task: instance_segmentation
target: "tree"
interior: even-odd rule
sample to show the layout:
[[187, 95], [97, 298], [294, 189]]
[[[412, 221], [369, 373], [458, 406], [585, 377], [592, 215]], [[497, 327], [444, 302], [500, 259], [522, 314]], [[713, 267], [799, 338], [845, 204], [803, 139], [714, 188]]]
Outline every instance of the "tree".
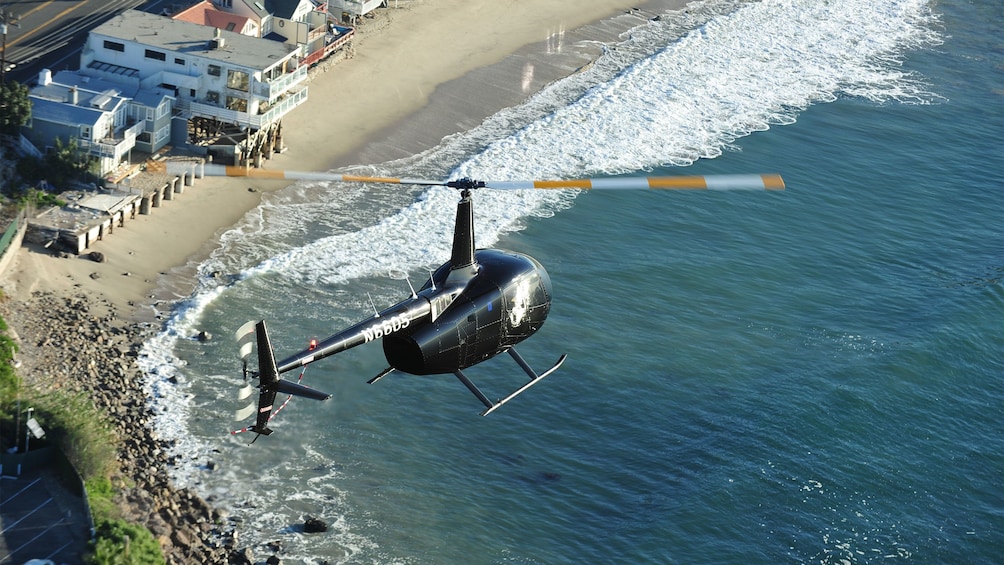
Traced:
[[29, 90], [26, 86], [14, 81], [0, 85], [0, 134], [16, 135], [19, 131], [20, 127], [27, 124], [31, 116], [31, 103], [29, 97]]
[[17, 172], [22, 179], [31, 184], [36, 184], [39, 180], [44, 179], [50, 184], [57, 186], [64, 186], [69, 180], [83, 180], [95, 172], [96, 158], [80, 151], [76, 140], [72, 138], [65, 142], [57, 137], [54, 143], [54, 148], [39, 159], [28, 157], [19, 160], [17, 164]]

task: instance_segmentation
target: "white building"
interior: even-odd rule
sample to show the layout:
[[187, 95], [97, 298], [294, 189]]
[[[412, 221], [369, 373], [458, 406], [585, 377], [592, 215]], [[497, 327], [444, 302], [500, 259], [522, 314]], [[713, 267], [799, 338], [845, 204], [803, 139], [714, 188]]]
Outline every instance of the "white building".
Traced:
[[[137, 81], [140, 90], [166, 89], [176, 100], [174, 111], [176, 118], [203, 118], [255, 131], [271, 126], [307, 99], [307, 68], [298, 65], [299, 49], [293, 45], [262, 39], [135, 10], [129, 10], [93, 29], [88, 36], [81, 55], [81, 72], [111, 81]], [[182, 133], [176, 125], [175, 140]]]
[[355, 22], [356, 18], [363, 16], [378, 8], [387, 6], [386, 0], [329, 0], [329, 11], [333, 14], [337, 15], [341, 14], [343, 21]]

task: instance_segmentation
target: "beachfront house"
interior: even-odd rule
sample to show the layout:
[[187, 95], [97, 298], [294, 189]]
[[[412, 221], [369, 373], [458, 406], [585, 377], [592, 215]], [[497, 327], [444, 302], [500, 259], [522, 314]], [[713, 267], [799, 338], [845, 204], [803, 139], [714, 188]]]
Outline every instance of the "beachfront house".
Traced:
[[386, 0], [329, 0], [330, 10], [332, 14], [340, 15], [342, 21], [354, 24], [358, 18], [367, 14], [380, 7], [385, 7], [387, 4]]
[[[155, 94], [141, 101], [133, 101], [129, 95], [123, 93], [123, 86], [92, 78], [70, 71], [64, 71], [53, 77], [48, 69], [40, 73], [38, 83], [29, 93], [32, 109], [31, 121], [23, 128], [23, 135], [40, 150], [53, 150], [58, 140], [65, 145], [74, 142], [82, 153], [92, 156], [97, 160], [100, 174], [106, 174], [128, 161], [140, 135], [146, 133], [147, 126], [153, 128], [155, 123], [146, 121], [147, 110], [151, 110], [155, 117], [159, 111], [162, 119], [170, 113], [170, 100], [163, 96], [157, 103]], [[154, 104], [150, 108], [144, 104]]]
[[221, 11], [248, 18], [257, 26], [258, 32], [258, 37], [266, 38], [272, 31], [272, 15], [266, 8], [264, 4], [264, 0], [213, 0], [213, 4]]
[[259, 22], [247, 16], [221, 10], [208, 0], [204, 0], [170, 17], [174, 19], [234, 32], [253, 37], [261, 37]]
[[82, 73], [111, 82], [138, 83], [138, 91], [167, 92], [173, 99], [171, 139], [174, 145], [186, 145], [202, 148], [211, 155], [238, 163], [269, 156], [273, 151], [281, 149], [281, 117], [307, 100], [307, 67], [299, 65], [300, 49], [296, 46], [130, 9], [90, 31], [82, 51], [80, 66]]
[[327, 11], [327, 3], [322, 0], [265, 0], [265, 6], [272, 15], [272, 31], [267, 38], [299, 46], [303, 55], [301, 65], [312, 65], [348, 43], [355, 30], [337, 25], [337, 21]]

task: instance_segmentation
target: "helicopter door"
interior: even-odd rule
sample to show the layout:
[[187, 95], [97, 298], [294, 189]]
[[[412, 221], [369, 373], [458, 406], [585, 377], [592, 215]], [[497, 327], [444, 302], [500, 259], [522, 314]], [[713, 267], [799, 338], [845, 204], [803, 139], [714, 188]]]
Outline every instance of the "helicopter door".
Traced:
[[457, 325], [457, 330], [459, 346], [458, 354], [461, 361], [461, 365], [466, 365], [471, 354], [477, 351], [477, 310], [472, 303], [465, 319]]

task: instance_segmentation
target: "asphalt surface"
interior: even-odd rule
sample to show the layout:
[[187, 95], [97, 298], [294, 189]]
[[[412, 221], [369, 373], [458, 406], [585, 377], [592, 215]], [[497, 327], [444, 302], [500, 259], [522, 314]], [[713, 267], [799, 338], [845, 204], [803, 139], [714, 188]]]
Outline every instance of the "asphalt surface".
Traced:
[[49, 559], [56, 563], [70, 565], [83, 564], [83, 556], [90, 538], [90, 529], [86, 506], [82, 497], [76, 495], [64, 486], [60, 478], [50, 470], [27, 471], [16, 477], [6, 474], [10, 470], [4, 469], [5, 475], [0, 480], [0, 565], [22, 564], [32, 559]]
[[32, 85], [37, 79], [39, 71], [48, 67], [53, 73], [63, 70], [75, 70], [79, 68], [80, 51], [89, 30], [128, 9], [139, 9], [155, 13], [179, 8], [194, 3], [183, 0], [77, 0], [0, 0], [0, 19], [7, 20], [6, 48], [3, 52], [4, 80], [15, 80], [23, 84]]

